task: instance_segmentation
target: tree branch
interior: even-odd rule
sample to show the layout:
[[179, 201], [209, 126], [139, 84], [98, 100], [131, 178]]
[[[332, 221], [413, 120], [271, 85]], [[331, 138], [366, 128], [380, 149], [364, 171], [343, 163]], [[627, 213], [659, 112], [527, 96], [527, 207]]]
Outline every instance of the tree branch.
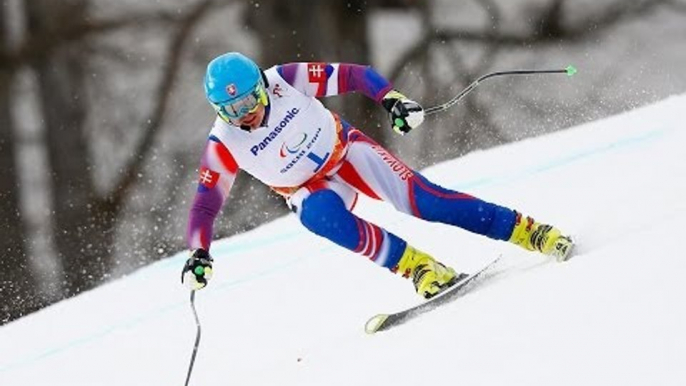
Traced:
[[17, 68], [27, 63], [36, 62], [50, 55], [52, 51], [71, 43], [94, 36], [132, 27], [140, 27], [141, 25], [154, 27], [160, 24], [168, 24], [185, 23], [188, 14], [193, 14], [198, 8], [213, 7], [232, 2], [234, 0], [204, 0], [197, 4], [188, 12], [171, 12], [159, 11], [134, 15], [130, 15], [109, 19], [89, 19], [79, 23], [64, 23], [61, 27], [54, 30], [48, 30], [39, 35], [32, 35], [13, 50], [0, 50], [0, 69], [10, 69]]
[[584, 22], [578, 24], [578, 26], [564, 29], [564, 36], [569, 37], [575, 37], [577, 40], [603, 31], [613, 27], [622, 22], [639, 17], [661, 6], [669, 5], [673, 5], [673, 1], [667, 0], [638, 0], [627, 4], [627, 1], [618, 1], [606, 8], [604, 12], [596, 13]]
[[457, 29], [440, 29], [433, 26], [429, 26], [420, 40], [403, 54], [392, 68], [390, 72], [392, 81], [398, 79], [404, 66], [411, 61], [419, 60], [429, 51], [433, 44], [456, 41], [481, 43], [493, 46], [525, 46], [545, 44], [562, 40], [569, 42], [582, 40], [615, 26], [621, 22], [638, 17], [661, 6], [669, 6], [673, 8], [679, 8], [684, 4], [675, 0], [639, 0], [628, 4], [624, 1], [618, 1], [606, 8], [604, 12], [595, 13], [586, 20], [571, 27], [565, 27], [561, 21], [551, 21], [546, 18], [561, 18], [563, 14], [563, 1], [555, 0], [544, 12], [542, 19], [543, 27], [538, 33], [526, 34], [503, 34], [493, 27], [498, 25], [498, 13], [491, 9], [494, 5], [484, 5], [492, 18], [496, 17], [490, 25], [481, 30]]
[[175, 36], [172, 40], [168, 51], [167, 58], [164, 62], [169, 64], [165, 70], [157, 92], [159, 100], [147, 121], [147, 125], [144, 129], [145, 132], [142, 139], [134, 151], [133, 156], [124, 170], [123, 176], [112, 191], [102, 200], [102, 204], [108, 205], [112, 207], [119, 207], [123, 202], [143, 168], [145, 159], [151, 150], [154, 138], [163, 126], [167, 108], [172, 94], [173, 85], [181, 66], [181, 54], [186, 43], [192, 35], [192, 31], [199, 23], [210, 9], [221, 3], [215, 0], [206, 0], [199, 3], [179, 20], [180, 26]]

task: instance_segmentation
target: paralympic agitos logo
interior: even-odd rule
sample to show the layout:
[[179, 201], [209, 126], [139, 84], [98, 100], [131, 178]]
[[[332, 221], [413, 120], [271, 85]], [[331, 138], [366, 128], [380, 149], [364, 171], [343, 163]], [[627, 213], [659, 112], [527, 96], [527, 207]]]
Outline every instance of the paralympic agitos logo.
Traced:
[[288, 145], [285, 141], [282, 145], [279, 154], [281, 158], [285, 158], [289, 154], [295, 154], [299, 152], [301, 146], [304, 144], [308, 137], [306, 133], [302, 133], [302, 135], [295, 141], [295, 145]]
[[298, 108], [294, 108], [289, 110], [286, 115], [279, 123], [262, 141], [255, 145], [251, 147], [251, 151], [254, 156], [257, 156], [259, 152], [265, 149], [288, 125], [300, 111]]

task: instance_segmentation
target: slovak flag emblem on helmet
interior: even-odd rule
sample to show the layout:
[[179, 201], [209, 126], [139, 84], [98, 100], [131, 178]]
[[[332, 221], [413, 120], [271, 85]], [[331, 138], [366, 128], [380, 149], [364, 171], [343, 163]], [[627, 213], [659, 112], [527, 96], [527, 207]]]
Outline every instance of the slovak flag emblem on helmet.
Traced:
[[236, 86], [233, 84], [229, 84], [226, 89], [227, 93], [232, 96], [235, 96], [237, 91]]

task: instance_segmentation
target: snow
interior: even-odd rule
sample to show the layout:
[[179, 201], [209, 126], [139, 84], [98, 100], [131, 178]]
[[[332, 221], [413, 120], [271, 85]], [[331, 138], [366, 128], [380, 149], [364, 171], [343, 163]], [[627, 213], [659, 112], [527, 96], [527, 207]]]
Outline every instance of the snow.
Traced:
[[[419, 303], [410, 283], [304, 230], [293, 216], [284, 217], [253, 231], [214, 243], [215, 277], [208, 288], [197, 293], [196, 304], [204, 331], [190, 385], [414, 385], [418, 384], [513, 385], [686, 385], [686, 310], [686, 260], [681, 246], [686, 212], [686, 129], [683, 123], [686, 94], [608, 119], [478, 153], [428, 168], [424, 174], [442, 184], [517, 209], [572, 233], [578, 241], [577, 257], [561, 264], [513, 246], [438, 224], [428, 224], [393, 211], [390, 206], [361, 199], [357, 211], [460, 270], [472, 271], [501, 253], [502, 261], [484, 283], [458, 300], [388, 332], [367, 336], [362, 329], [369, 316]], [[0, 386], [65, 385], [182, 385], [185, 377], [196, 332], [187, 290], [180, 284], [180, 269], [187, 255], [185, 251], [108, 284], [28, 316], [0, 328]], [[429, 135], [418, 130], [411, 135]]]

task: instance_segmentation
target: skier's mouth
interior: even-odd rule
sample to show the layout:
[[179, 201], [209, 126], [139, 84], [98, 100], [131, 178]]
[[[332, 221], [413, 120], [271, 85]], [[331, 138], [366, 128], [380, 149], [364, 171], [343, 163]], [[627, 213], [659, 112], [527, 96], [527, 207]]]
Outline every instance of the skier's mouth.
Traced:
[[252, 114], [248, 116], [246, 120], [243, 121], [243, 125], [249, 126], [251, 129], [255, 129], [258, 123], [257, 121], [258, 117], [258, 114]]

